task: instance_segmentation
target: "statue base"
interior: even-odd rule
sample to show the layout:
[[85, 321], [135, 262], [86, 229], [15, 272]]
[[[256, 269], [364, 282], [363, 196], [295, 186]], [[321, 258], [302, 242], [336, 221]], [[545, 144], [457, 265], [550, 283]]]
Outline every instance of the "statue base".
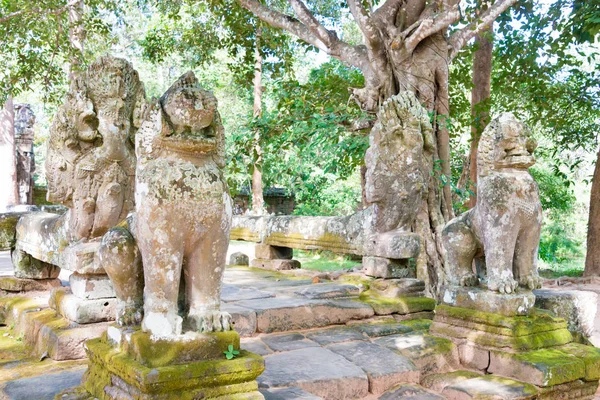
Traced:
[[547, 399], [562, 398], [592, 399], [597, 388], [600, 377], [600, 349], [590, 346], [575, 343], [564, 319], [555, 317], [544, 311], [537, 309], [532, 309], [527, 316], [516, 316], [508, 317], [499, 313], [485, 311], [489, 304], [466, 308], [442, 304], [436, 307], [434, 320], [430, 328], [430, 335], [450, 339], [458, 346], [460, 363], [466, 368], [513, 379], [533, 386], [541, 398]]
[[[264, 361], [261, 356], [239, 349], [239, 335], [234, 331], [204, 334], [194, 333], [182, 335], [176, 339], [157, 339], [144, 332], [122, 329], [111, 325], [108, 332], [100, 338], [87, 341], [85, 347], [89, 362], [88, 368], [82, 380], [82, 387], [92, 396], [101, 400], [131, 398], [147, 400], [165, 399], [238, 399], [251, 400], [265, 399], [258, 390], [256, 379], [264, 370]], [[230, 344], [240, 353], [232, 359], [228, 360], [223, 352], [228, 349]]]

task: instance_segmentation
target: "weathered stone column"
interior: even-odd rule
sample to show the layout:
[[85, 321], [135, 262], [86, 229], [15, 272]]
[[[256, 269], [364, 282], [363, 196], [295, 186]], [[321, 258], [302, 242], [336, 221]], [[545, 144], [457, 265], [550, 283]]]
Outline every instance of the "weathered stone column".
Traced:
[[34, 132], [35, 116], [29, 104], [15, 104], [15, 138], [16, 156], [17, 178], [19, 197], [19, 204], [33, 204], [34, 173], [35, 171], [34, 148], [33, 144], [34, 138]]
[[0, 212], [4, 211], [6, 206], [19, 204], [16, 165], [15, 132], [14, 121], [14, 111], [12, 97], [8, 97], [3, 107], [0, 111], [0, 184], [1, 189], [0, 192]]

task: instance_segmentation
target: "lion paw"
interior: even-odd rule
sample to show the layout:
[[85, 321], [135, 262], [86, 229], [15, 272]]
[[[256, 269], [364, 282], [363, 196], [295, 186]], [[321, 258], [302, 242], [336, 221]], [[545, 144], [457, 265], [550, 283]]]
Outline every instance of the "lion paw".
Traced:
[[530, 275], [526, 276], [521, 276], [519, 280], [519, 284], [522, 286], [532, 290], [541, 288], [543, 280], [539, 276], [535, 275]]
[[188, 321], [193, 328], [200, 332], [213, 332], [228, 331], [232, 329], [232, 318], [229, 313], [220, 311], [202, 311], [204, 312], [192, 313], [188, 316]]
[[143, 317], [143, 306], [135, 304], [124, 302], [120, 302], [117, 306], [117, 314], [116, 321], [119, 326], [123, 326], [127, 327], [138, 326], [141, 324]]
[[477, 276], [473, 273], [469, 273], [464, 275], [460, 278], [459, 283], [460, 286], [471, 287], [477, 286], [479, 284], [479, 280]]
[[518, 286], [518, 282], [511, 277], [504, 278], [489, 278], [488, 283], [488, 288], [491, 290], [497, 291], [502, 294], [509, 294], [515, 292]]

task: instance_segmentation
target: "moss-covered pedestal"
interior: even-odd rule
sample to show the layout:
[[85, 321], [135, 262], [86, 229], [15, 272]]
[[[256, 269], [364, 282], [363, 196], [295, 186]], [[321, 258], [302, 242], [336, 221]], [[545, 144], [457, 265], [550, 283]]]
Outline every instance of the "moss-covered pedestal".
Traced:
[[[466, 296], [464, 301], [458, 297], [445, 299], [436, 307], [434, 319], [429, 334], [450, 339], [458, 346], [461, 364], [467, 368], [509, 378], [531, 385], [538, 393], [530, 394], [522, 398], [555, 399], [593, 399], [600, 379], [600, 349], [575, 343], [564, 319], [557, 318], [542, 310], [530, 308], [524, 316], [515, 295], [505, 295], [489, 292], [486, 295], [487, 302], [480, 306], [472, 301], [477, 297], [477, 292], [472, 296]], [[500, 306], [504, 301], [503, 314], [487, 311], [496, 303]], [[514, 303], [515, 308], [512, 317], [505, 303]], [[525, 302], [530, 303], [531, 292], [526, 292], [522, 294]], [[479, 290], [463, 288], [458, 291]]]
[[[89, 361], [89, 366], [82, 381], [83, 388], [97, 399], [138, 399], [167, 400], [174, 399], [181, 400], [192, 399], [247, 400], [264, 399], [258, 390], [256, 379], [264, 370], [264, 361], [262, 357], [239, 348], [239, 335], [233, 331], [204, 334], [188, 333], [176, 339], [158, 339], [138, 330], [125, 330], [111, 326], [106, 334], [100, 338], [87, 341], [85, 346]], [[233, 359], [227, 359], [225, 353], [230, 347], [240, 352]]]

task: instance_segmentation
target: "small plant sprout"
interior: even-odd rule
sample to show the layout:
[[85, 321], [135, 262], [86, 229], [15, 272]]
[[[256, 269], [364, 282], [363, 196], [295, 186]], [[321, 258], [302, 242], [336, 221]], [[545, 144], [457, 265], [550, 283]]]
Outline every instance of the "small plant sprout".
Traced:
[[227, 359], [230, 360], [234, 358], [241, 353], [237, 350], [235, 350], [233, 345], [231, 343], [228, 347], [228, 348], [224, 353]]

